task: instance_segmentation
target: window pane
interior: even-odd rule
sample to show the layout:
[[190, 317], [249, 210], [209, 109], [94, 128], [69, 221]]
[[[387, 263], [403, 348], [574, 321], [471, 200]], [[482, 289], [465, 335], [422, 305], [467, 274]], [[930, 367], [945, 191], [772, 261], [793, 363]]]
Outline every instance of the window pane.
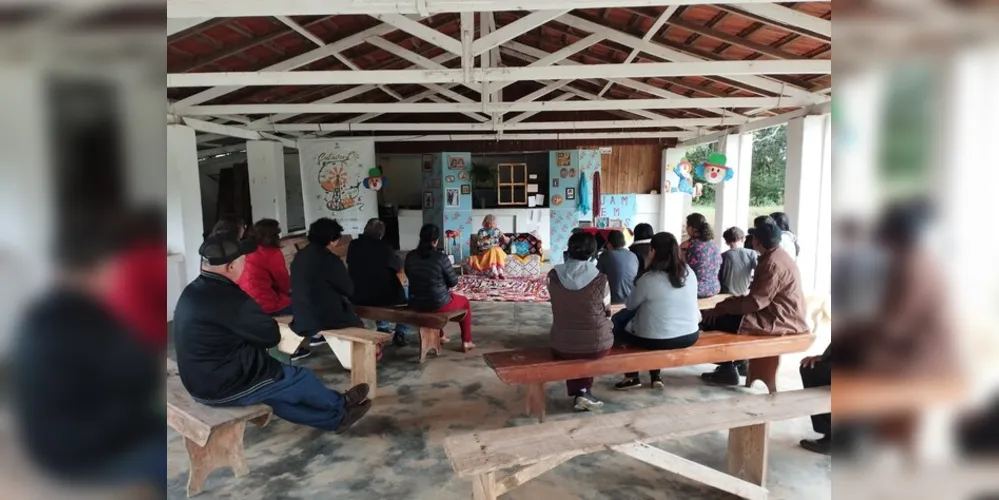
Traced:
[[527, 190], [525, 185], [520, 185], [513, 188], [513, 202], [520, 204], [527, 204]]
[[521, 164], [513, 166], [513, 178], [514, 182], [523, 183], [527, 182], [526, 165]]
[[513, 178], [512, 169], [509, 164], [501, 164], [498, 169], [499, 171], [499, 182], [503, 183], [507, 183], [512, 182]]

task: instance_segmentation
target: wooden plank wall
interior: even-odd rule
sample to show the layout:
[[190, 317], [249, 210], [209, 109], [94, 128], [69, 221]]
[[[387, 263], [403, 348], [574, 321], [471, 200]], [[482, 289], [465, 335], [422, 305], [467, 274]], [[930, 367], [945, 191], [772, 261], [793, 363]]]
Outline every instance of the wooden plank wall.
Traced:
[[[662, 146], [657, 144], [612, 145], [612, 153], [602, 155], [601, 190], [602, 194], [647, 194], [654, 190], [661, 192], [662, 173], [661, 168]], [[594, 145], [583, 149], [597, 149], [602, 145]]]

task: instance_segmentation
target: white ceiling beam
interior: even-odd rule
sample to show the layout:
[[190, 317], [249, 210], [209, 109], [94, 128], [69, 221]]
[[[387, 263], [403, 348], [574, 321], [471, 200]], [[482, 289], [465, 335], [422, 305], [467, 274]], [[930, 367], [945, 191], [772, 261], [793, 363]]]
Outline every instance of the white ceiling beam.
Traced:
[[397, 14], [383, 14], [372, 16], [378, 19], [393, 26], [398, 29], [410, 34], [458, 56], [462, 55], [462, 47], [459, 41], [421, 23]]
[[[647, 41], [659, 32], [666, 23], [679, 9], [679, 5], [670, 5], [657, 19], [641, 39]], [[633, 49], [622, 64], [630, 64], [641, 51], [637, 49]], [[601, 97], [606, 93], [615, 82], [609, 80], [597, 95]]]
[[187, 126], [197, 131], [207, 133], [239, 138], [249, 140], [274, 140], [279, 142], [288, 147], [297, 147], [295, 141], [277, 136], [267, 133], [249, 130], [243, 127], [225, 125], [187, 117], [178, 118]]
[[464, 81], [471, 82], [472, 70], [475, 66], [474, 53], [473, 53], [475, 29], [474, 22], [475, 13], [471, 12], [464, 12], [460, 14], [460, 32], [462, 52], [461, 57], [461, 66], [464, 76]]
[[[831, 74], [831, 60], [750, 60], [650, 63], [624, 65], [616, 64], [601, 64], [555, 67], [477, 68], [472, 71], [473, 81], [479, 82], [595, 78], [622, 78], [699, 76], [704, 75], [731, 76], [766, 74]], [[436, 83], [460, 83], [464, 81], [463, 69], [450, 70], [398, 70], [344, 71], [251, 72], [195, 73], [167, 74], [167, 84], [169, 88], [214, 86], [218, 85], [249, 86], [379, 84]]]
[[[314, 101], [309, 104], [329, 104], [338, 102], [355, 97], [365, 93], [376, 89], [376, 85], [364, 85], [362, 86], [357, 86], [342, 92]], [[298, 115], [301, 113], [283, 113], [253, 121], [250, 125], [255, 125], [270, 122], [276, 122], [288, 119]], [[185, 114], [186, 109], [179, 109], [180, 114]]]
[[542, 88], [536, 91], [526, 95], [513, 102], [529, 102], [534, 101], [570, 83], [573, 80], [565, 79], [549, 83]]
[[826, 114], [831, 112], [831, 101], [813, 105], [779, 115], [763, 118], [755, 119], [748, 123], [734, 126], [724, 130], [710, 133], [710, 134], [697, 136], [681, 143], [678, 147], [690, 147], [718, 141], [721, 137], [731, 134], [739, 134], [751, 132], [779, 125], [786, 123], [792, 119], [804, 116]]
[[[167, 0], [167, 18], [183, 18], [208, 16], [219, 17], [260, 17], [282, 15], [324, 15], [397, 14], [426, 16], [442, 13], [512, 11], [525, 10], [536, 10], [539, 6], [537, 1], [517, 0], [347, 0]], [[548, 9], [587, 9], [625, 7], [657, 7], [663, 5], [663, 0], [545, 0], [542, 5]], [[670, 0], [670, 4], [683, 5], [769, 3], [773, 0]]]
[[[499, 127], [498, 130], [565, 130], [628, 129], [674, 127], [710, 127], [735, 125], [749, 123], [749, 118], [736, 120], [731, 118], [721, 119], [704, 118], [684, 119], [665, 118], [654, 120], [603, 120], [581, 121], [537, 122], [522, 123], [509, 121]], [[355, 131], [490, 131], [494, 130], [492, 123], [315, 123], [269, 124], [247, 127], [252, 130], [270, 132], [332, 132]]]
[[[603, 40], [603, 37], [599, 35], [590, 35], [553, 53], [547, 54], [528, 64], [527, 67], [542, 67], [556, 64], [581, 51]], [[505, 88], [515, 82], [506, 82], [497, 84], [499, 89]], [[516, 42], [511, 42], [511, 44], [522, 45]]]
[[[810, 100], [785, 97], [734, 97], [727, 98], [651, 99], [624, 99], [592, 101], [558, 102], [546, 101], [499, 103], [490, 103], [485, 110], [489, 113], [503, 113], [517, 111], [563, 111], [652, 109], [723, 108], [790, 107], [810, 105]], [[315, 104], [246, 104], [197, 106], [185, 109], [185, 116], [215, 116], [221, 114], [333, 113], [361, 113], [372, 112], [395, 113], [432, 113], [473, 112], [481, 110], [481, 104], [474, 102], [464, 103], [361, 103]]]
[[180, 32], [208, 21], [212, 18], [205, 17], [198, 17], [196, 18], [171, 18], [167, 20], [167, 35], [168, 37]]
[[566, 9], [562, 10], [545, 10], [533, 12], [486, 35], [481, 37], [473, 43], [473, 55], [478, 55], [516, 37], [548, 22], [566, 13], [572, 9]]
[[[425, 57], [387, 40], [381, 37], [369, 37], [365, 42], [381, 49], [425, 69], [446, 69], [446, 67], [438, 62]], [[457, 56], [448, 53], [448, 60], [452, 59]]]
[[[521, 122], [539, 113], [540, 111], [534, 112], [524, 112], [517, 115], [505, 121], [506, 124], [516, 124]], [[561, 102], [566, 101], [576, 96], [571, 93], [566, 93], [556, 97], [548, 102]]]
[[[650, 41], [643, 40], [639, 38], [575, 16], [568, 14], [558, 18], [559, 23], [591, 33], [598, 33], [615, 42], [641, 51], [656, 57], [677, 62], [702, 62], [706, 60]], [[703, 72], [700, 76], [725, 76], [730, 80], [739, 82], [752, 87], [780, 94], [798, 97], [807, 97], [812, 98], [814, 103], [820, 101], [821, 97], [789, 84], [758, 76], [720, 75], [710, 72]]]
[[372, 139], [376, 142], [435, 142], [520, 140], [546, 140], [550, 141], [588, 139], [640, 139], [673, 138], [685, 139], [694, 136], [691, 132], [633, 132], [592, 132], [570, 133], [531, 133], [509, 134], [505, 133], [485, 134], [444, 134], [434, 135], [420, 134], [389, 136], [364, 136]]
[[[289, 71], [340, 52], [360, 44], [366, 39], [373, 36], [381, 36], [395, 31], [394, 26], [383, 24], [368, 29], [326, 45], [259, 70], [263, 72], [278, 72]], [[198, 93], [176, 102], [175, 107], [180, 108], [206, 102], [239, 90], [242, 86], [216, 87]]]
[[327, 44], [317, 36], [308, 31], [307, 29], [298, 23], [286, 16], [275, 16], [275, 18], [318, 46], [322, 47]]
[[779, 5], [771, 3], [762, 3], [760, 4], [747, 4], [737, 6], [742, 10], [752, 14], [786, 24], [804, 29], [827, 37], [831, 37], [832, 31], [831, 21], [807, 14], [803, 12]]
[[245, 142], [221, 147], [208, 149], [198, 150], [198, 159], [208, 158], [224, 154], [245, 151], [246, 147]]

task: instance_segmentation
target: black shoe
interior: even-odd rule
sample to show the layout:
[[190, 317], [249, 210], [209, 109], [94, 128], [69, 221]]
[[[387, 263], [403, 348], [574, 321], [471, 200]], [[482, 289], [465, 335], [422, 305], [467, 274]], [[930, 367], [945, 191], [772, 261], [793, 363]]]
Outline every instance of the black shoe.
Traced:
[[585, 391], [574, 397], [574, 409], [577, 411], [588, 411], [601, 408], [604, 403], [587, 391]]
[[714, 371], [701, 374], [702, 380], [710, 384], [723, 385], [730, 385], [735, 386], [739, 385], [740, 381], [739, 375], [737, 370], [734, 366], [728, 365], [730, 366], [718, 366]]
[[396, 332], [393, 337], [392, 341], [394, 346], [399, 347], [404, 347], [408, 345], [408, 342], [403, 334]]
[[614, 386], [616, 390], [628, 390], [642, 387], [642, 384], [639, 378], [626, 378]]
[[369, 385], [365, 383], [357, 384], [344, 393], [345, 402], [348, 407], [355, 406], [366, 400], [370, 389]]
[[653, 377], [651, 380], [651, 387], [654, 388], [664, 388], [664, 384], [661, 378], [662, 377]]
[[822, 438], [813, 440], [804, 439], [799, 442], [800, 446], [805, 449], [812, 452], [827, 455], [831, 454], [832, 443], [830, 435], [824, 435]]
[[300, 347], [290, 356], [290, 361], [297, 361], [308, 357], [311, 355], [311, 351], [308, 349]]
[[320, 334], [310, 337], [309, 342], [309, 346], [312, 347], [322, 346], [327, 344], [325, 338]]
[[748, 375], [748, 361], [743, 360], [736, 362], [737, 371], [739, 375], [744, 377]]
[[370, 409], [373, 403], [369, 400], [365, 400], [354, 406], [348, 406], [345, 414], [341, 423], [337, 428], [335, 432], [339, 434], [344, 432], [366, 414]]

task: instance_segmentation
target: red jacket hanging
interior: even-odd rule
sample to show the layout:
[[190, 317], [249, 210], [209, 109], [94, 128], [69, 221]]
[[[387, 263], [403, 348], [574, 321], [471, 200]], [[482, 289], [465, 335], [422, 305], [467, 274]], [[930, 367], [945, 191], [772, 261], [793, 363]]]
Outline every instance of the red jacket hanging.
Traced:
[[600, 172], [598, 171], [593, 173], [593, 200], [592, 204], [593, 210], [593, 218], [599, 217], [601, 208], [601, 195]]

